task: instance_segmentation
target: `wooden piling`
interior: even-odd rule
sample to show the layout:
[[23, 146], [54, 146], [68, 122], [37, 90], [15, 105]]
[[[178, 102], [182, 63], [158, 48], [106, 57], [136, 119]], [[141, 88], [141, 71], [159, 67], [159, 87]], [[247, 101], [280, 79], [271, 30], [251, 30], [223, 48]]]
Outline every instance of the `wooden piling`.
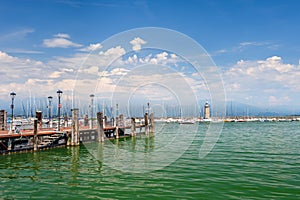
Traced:
[[84, 118], [84, 126], [88, 126], [88, 115], [85, 115]]
[[148, 123], [149, 125], [148, 120], [148, 113], [145, 113], [144, 118], [145, 132], [145, 134], [148, 134], [149, 130], [149, 128]]
[[117, 116], [115, 120], [116, 124], [116, 127], [115, 131], [116, 139], [120, 138], [119, 137], [119, 129], [118, 131], [119, 127], [119, 119]]
[[136, 130], [135, 118], [131, 118], [131, 136], [136, 136], [135, 130]]
[[154, 133], [154, 113], [151, 113], [150, 116], [150, 133]]
[[79, 119], [78, 121], [79, 115], [79, 109], [76, 108], [71, 110], [72, 112], [72, 126], [71, 139], [71, 143], [72, 147], [73, 145], [75, 146], [79, 145], [80, 141], [79, 128]]
[[37, 128], [40, 130], [42, 127], [42, 111], [36, 111], [36, 115], [38, 126]]
[[107, 123], [107, 116], [104, 116], [104, 119], [103, 128], [106, 127]]
[[91, 118], [89, 120], [89, 129], [92, 129], [93, 127], [93, 120], [91, 115]]
[[10, 137], [8, 140], [7, 150], [10, 151], [12, 147], [12, 139]]
[[33, 141], [34, 151], [37, 151], [38, 149], [38, 135], [37, 137], [38, 133], [38, 120], [36, 117], [34, 120], [34, 132]]
[[99, 142], [103, 142], [104, 140], [104, 133], [103, 118], [103, 114], [102, 112], [98, 112], [97, 115], [97, 126], [98, 140]]

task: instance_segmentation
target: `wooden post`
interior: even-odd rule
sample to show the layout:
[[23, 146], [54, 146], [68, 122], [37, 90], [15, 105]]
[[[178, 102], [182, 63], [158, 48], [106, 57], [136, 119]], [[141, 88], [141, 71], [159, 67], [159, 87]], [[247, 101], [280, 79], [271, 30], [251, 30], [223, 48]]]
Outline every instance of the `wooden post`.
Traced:
[[88, 126], [88, 115], [85, 115], [84, 118], [84, 126]]
[[7, 150], [10, 151], [12, 147], [12, 139], [10, 137], [8, 140]]
[[104, 133], [103, 118], [103, 114], [102, 112], [98, 112], [97, 115], [97, 123], [98, 127], [97, 125], [98, 138], [98, 142], [103, 142], [104, 140]]
[[72, 112], [72, 126], [71, 139], [71, 143], [72, 147], [74, 145], [76, 145], [74, 146], [79, 145], [80, 141], [79, 128], [79, 119], [78, 121], [79, 113], [79, 109], [75, 108], [71, 110]]
[[145, 125], [144, 123], [145, 127], [145, 134], [148, 134], [149, 130], [149, 128], [148, 123], [149, 125], [148, 120], [148, 113], [145, 113], [144, 118], [145, 123], [144, 121]]
[[150, 133], [154, 133], [154, 113], [151, 113], [150, 116]]
[[116, 139], [120, 138], [119, 137], [119, 129], [118, 131], [119, 127], [119, 119], [117, 116], [115, 120], [116, 124], [116, 130], [115, 128]]
[[93, 127], [93, 123], [92, 125], [93, 121], [92, 123], [92, 116], [89, 120], [89, 129], [92, 129]]
[[135, 122], [135, 118], [131, 118], [131, 136], [135, 136], [136, 135], [135, 130], [136, 129]]
[[106, 127], [107, 123], [107, 116], [104, 116], [104, 119], [103, 128]]
[[38, 139], [38, 135], [37, 137], [38, 133], [38, 120], [36, 117], [34, 120], [34, 134], [33, 141], [34, 151], [37, 151], [38, 149], [38, 144], [37, 146]]
[[42, 127], [42, 111], [36, 111], [36, 115], [38, 126], [39, 131]]

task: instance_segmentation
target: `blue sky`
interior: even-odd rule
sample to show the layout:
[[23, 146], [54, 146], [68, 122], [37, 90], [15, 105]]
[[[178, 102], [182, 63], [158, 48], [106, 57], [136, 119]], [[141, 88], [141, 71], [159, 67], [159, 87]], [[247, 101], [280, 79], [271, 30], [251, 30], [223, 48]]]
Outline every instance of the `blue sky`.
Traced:
[[[0, 2], [0, 73], [1, 83], [0, 96], [1, 100], [5, 100], [11, 91], [16, 91], [20, 99], [23, 91], [31, 88], [30, 94], [36, 96], [45, 94], [40, 90], [43, 86], [63, 87], [71, 79], [71, 73], [75, 74], [75, 68], [70, 68], [68, 64], [80, 61], [90, 49], [101, 48], [100, 43], [113, 35], [130, 29], [144, 27], [159, 27], [171, 29], [187, 35], [204, 47], [222, 73], [227, 100], [241, 102], [269, 109], [274, 109], [289, 104], [291, 110], [299, 111], [300, 85], [299, 77], [300, 73], [299, 61], [300, 57], [299, 23], [300, 17], [300, 2], [295, 0], [285, 1], [252, 0], [208, 1], [169, 1], [165, 0], [141, 1], [86, 1], [60, 0], [46, 1], [20, 0], [10, 1]], [[40, 86], [33, 90], [36, 84]], [[57, 88], [53, 88], [53, 94]]]

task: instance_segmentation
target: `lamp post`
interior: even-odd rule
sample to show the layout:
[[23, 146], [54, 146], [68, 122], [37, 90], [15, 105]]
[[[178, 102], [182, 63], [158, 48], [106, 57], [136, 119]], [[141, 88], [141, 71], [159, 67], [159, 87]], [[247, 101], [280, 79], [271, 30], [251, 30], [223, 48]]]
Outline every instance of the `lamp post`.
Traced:
[[91, 113], [90, 128], [91, 130], [93, 127], [93, 103], [95, 95], [94, 94], [90, 94], [91, 102], [90, 109], [92, 110], [90, 111]]
[[52, 96], [48, 96], [49, 106], [48, 104], [49, 113], [49, 117], [48, 115], [49, 119], [49, 127], [52, 127], [52, 120], [51, 119], [52, 115], [51, 117], [52, 111], [52, 101], [53, 97]]
[[61, 97], [63, 92], [60, 90], [57, 91], [58, 97], [58, 131], [60, 131], [60, 110], [62, 106], [61, 103]]
[[10, 117], [12, 117], [11, 122], [11, 130], [12, 130], [14, 115], [14, 111], [13, 113], [14, 109], [14, 101], [16, 94], [15, 92], [11, 92], [10, 94], [12, 102], [11, 103], [11, 112], [12, 116]]

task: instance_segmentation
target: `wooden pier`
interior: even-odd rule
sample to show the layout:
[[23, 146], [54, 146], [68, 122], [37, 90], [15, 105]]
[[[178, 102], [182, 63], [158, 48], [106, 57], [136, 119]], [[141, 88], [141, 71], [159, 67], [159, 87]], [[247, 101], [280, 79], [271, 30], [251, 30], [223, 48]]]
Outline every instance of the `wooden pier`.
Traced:
[[154, 134], [154, 115], [152, 112], [149, 119], [148, 113], [145, 114], [143, 119], [139, 118], [131, 118], [131, 124], [125, 124], [124, 117], [122, 114], [114, 119], [114, 124], [108, 124], [105, 117], [102, 112], [97, 112], [97, 125], [93, 127], [93, 120], [91, 126], [80, 126], [79, 121], [79, 109], [72, 109], [72, 125], [68, 127], [61, 127], [59, 131], [52, 128], [42, 128], [42, 117], [41, 113], [36, 113], [37, 118], [34, 120], [33, 129], [21, 130], [17, 131], [3, 130], [0, 131], [0, 154], [5, 154], [28, 151], [37, 151], [56, 147], [69, 146], [76, 146], [86, 142], [102, 142], [109, 139], [117, 139], [125, 137], [134, 137], [138, 134]]

